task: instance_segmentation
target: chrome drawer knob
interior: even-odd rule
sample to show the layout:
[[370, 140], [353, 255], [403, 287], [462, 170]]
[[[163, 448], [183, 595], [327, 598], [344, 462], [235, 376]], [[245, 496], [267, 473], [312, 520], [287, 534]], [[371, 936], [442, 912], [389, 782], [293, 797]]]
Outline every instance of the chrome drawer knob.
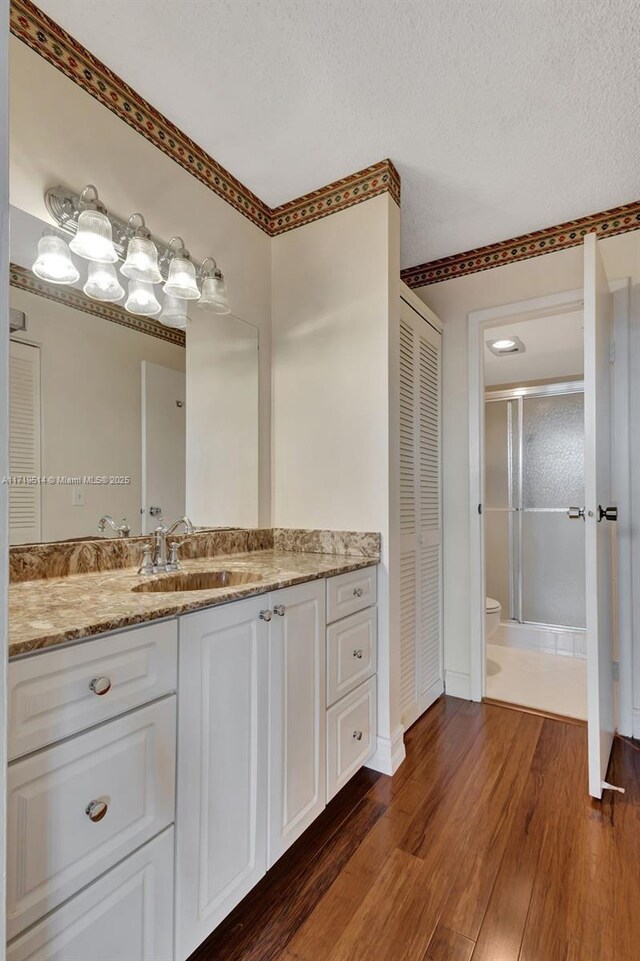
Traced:
[[357, 587], [353, 589], [353, 595], [356, 597], [362, 597], [363, 593], [363, 588], [361, 587]]
[[106, 802], [97, 800], [92, 800], [86, 808], [85, 812], [92, 822], [96, 823], [102, 820], [106, 814], [108, 809], [108, 805]]
[[259, 612], [259, 618], [268, 623], [272, 618], [272, 614], [271, 610], [267, 609]]
[[99, 696], [103, 696], [109, 692], [112, 686], [110, 678], [106, 676], [100, 676], [92, 679], [89, 685], [90, 690], [95, 694]]
[[278, 616], [283, 617], [286, 613], [286, 609], [285, 605], [280, 604], [274, 606], [273, 613]]
[[363, 657], [363, 650], [361, 649], [357, 649], [353, 651], [353, 657], [358, 659], [362, 659]]
[[361, 741], [363, 736], [363, 732], [358, 730], [357, 730], [353, 732], [352, 737], [354, 740]]

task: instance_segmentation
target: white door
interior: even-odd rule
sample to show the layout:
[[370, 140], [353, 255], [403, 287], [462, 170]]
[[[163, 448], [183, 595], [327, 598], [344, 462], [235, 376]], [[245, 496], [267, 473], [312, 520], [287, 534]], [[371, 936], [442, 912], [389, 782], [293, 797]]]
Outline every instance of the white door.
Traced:
[[[41, 473], [41, 399], [40, 376], [40, 347], [12, 340], [9, 349], [9, 474], [17, 479], [9, 489], [9, 528], [11, 545], [41, 541], [41, 486], [36, 483], [28, 483], [27, 477], [38, 478]], [[20, 477], [24, 479], [24, 483], [19, 482]]]
[[185, 372], [142, 361], [142, 534], [152, 532], [161, 518], [170, 523], [184, 515], [186, 507], [186, 414], [185, 406], [186, 386]]
[[[613, 643], [612, 552], [613, 528], [601, 511], [612, 506], [611, 340], [612, 336], [612, 298], [598, 247], [596, 235], [592, 233], [585, 237], [584, 256], [585, 424], [586, 623], [587, 635], [588, 742], [589, 746], [589, 793], [596, 798], [601, 797], [610, 755], [615, 727], [613, 660]], [[613, 510], [608, 512], [612, 519], [614, 514]]]
[[260, 617], [261, 609], [269, 606], [267, 597], [257, 597], [183, 616], [179, 621], [178, 746], [176, 842], [176, 959], [184, 961], [266, 872], [266, 832], [268, 748], [268, 626]]
[[273, 615], [270, 624], [270, 745], [268, 862], [269, 868], [315, 819], [326, 805], [325, 762], [325, 581], [319, 580], [278, 591], [270, 595], [269, 602]]
[[400, 564], [401, 620], [401, 712], [405, 728], [412, 724], [443, 691], [442, 618], [441, 440], [441, 334], [407, 303], [401, 299], [400, 340], [400, 522], [401, 546]]

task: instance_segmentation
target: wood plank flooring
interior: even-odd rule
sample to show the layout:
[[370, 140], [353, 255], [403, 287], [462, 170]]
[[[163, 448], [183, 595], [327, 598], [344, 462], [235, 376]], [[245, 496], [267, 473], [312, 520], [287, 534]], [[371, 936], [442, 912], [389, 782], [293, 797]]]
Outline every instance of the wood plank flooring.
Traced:
[[491, 705], [441, 698], [406, 734], [407, 759], [393, 779], [363, 769], [343, 790], [306, 834], [295, 844], [193, 956], [191, 961], [637, 961], [640, 957], [640, 751], [637, 743], [616, 738], [608, 780], [627, 788], [626, 796], [608, 791], [602, 804], [587, 797], [586, 730], [583, 726]]

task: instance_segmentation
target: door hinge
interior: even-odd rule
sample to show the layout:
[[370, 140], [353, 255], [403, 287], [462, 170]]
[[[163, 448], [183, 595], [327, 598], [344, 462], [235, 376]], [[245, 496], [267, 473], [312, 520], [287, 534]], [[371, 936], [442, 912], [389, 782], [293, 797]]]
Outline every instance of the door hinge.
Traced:
[[620, 666], [619, 661], [613, 659], [612, 664], [612, 677], [613, 681], [617, 682], [620, 678]]
[[615, 363], [616, 355], [615, 342], [612, 341], [610, 344], [609, 353], [609, 360], [611, 364]]
[[480, 502], [478, 505], [478, 514], [481, 515], [482, 515], [482, 505]]

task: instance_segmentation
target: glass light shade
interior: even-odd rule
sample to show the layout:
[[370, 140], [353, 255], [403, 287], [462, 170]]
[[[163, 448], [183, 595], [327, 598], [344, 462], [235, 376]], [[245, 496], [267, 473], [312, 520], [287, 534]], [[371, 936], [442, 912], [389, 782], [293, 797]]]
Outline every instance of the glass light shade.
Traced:
[[161, 306], [156, 297], [153, 285], [144, 281], [136, 280], [129, 280], [128, 289], [128, 296], [125, 305], [125, 309], [131, 313], [146, 316], [154, 316], [160, 312]]
[[218, 314], [225, 314], [230, 312], [230, 307], [228, 303], [225, 280], [220, 276], [213, 275], [205, 278], [202, 285], [202, 294], [198, 306], [203, 310]]
[[167, 326], [182, 329], [186, 329], [188, 321], [187, 308], [187, 301], [183, 299], [174, 297], [168, 294], [165, 294], [162, 311], [158, 319], [162, 323]]
[[159, 269], [157, 260], [158, 254], [155, 245], [151, 239], [143, 236], [135, 236], [129, 241], [125, 263], [121, 266], [121, 273], [127, 278], [152, 284], [161, 283], [163, 279]]
[[83, 289], [87, 296], [97, 301], [114, 302], [121, 300], [125, 292], [118, 279], [114, 265], [90, 262], [88, 269], [88, 277]]
[[196, 300], [200, 298], [200, 293], [196, 281], [196, 272], [194, 264], [184, 257], [176, 256], [170, 262], [168, 278], [163, 289], [168, 295], [185, 300]]
[[114, 263], [119, 259], [112, 241], [112, 228], [108, 217], [100, 211], [88, 209], [81, 212], [78, 219], [77, 233], [69, 244], [71, 250], [79, 256], [92, 261], [105, 264]]
[[34, 274], [41, 279], [56, 284], [73, 284], [78, 280], [80, 275], [71, 258], [68, 244], [60, 237], [51, 235], [42, 237], [38, 243], [38, 256], [32, 267]]

